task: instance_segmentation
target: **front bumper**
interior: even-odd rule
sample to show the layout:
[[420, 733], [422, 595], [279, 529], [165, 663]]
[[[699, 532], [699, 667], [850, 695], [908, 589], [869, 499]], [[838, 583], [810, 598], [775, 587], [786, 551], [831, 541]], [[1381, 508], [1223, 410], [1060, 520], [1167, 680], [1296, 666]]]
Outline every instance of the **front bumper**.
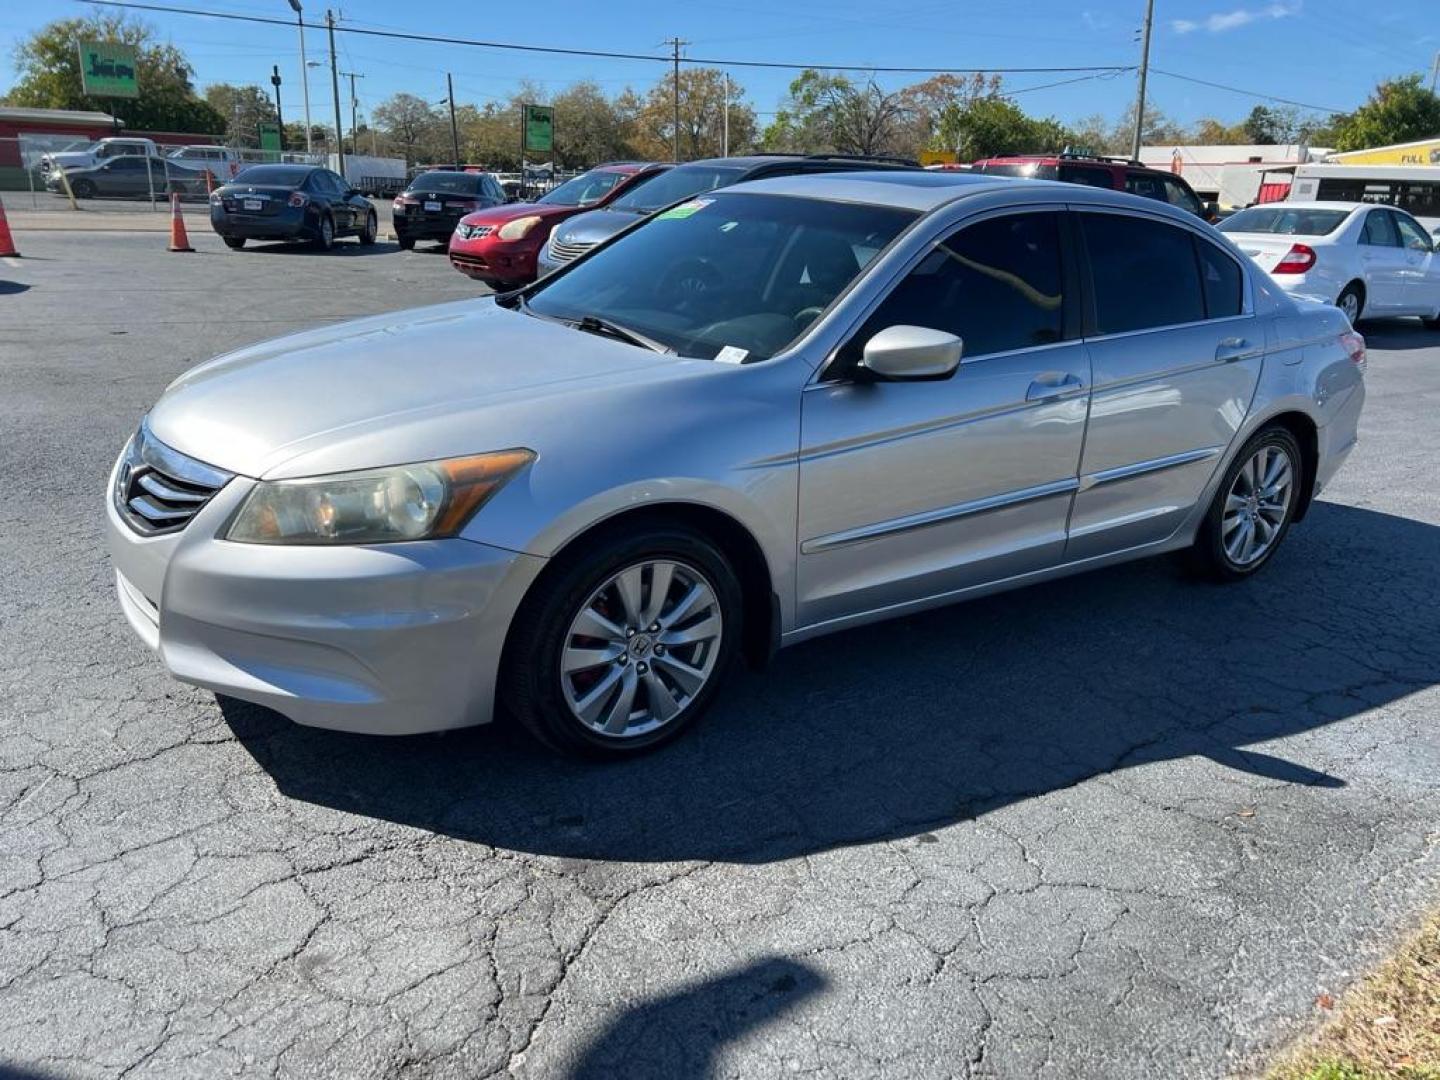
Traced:
[[519, 241], [496, 241], [493, 235], [489, 237], [464, 240], [457, 236], [450, 242], [449, 257], [453, 267], [464, 274], [490, 284], [501, 283], [525, 284], [536, 278], [536, 263], [541, 244], [527, 238]]
[[300, 724], [368, 734], [414, 734], [489, 722], [492, 716], [501, 653], [512, 616], [545, 560], [457, 538], [375, 546], [301, 547], [240, 544], [216, 538], [254, 483], [242, 477], [230, 481], [180, 532], [144, 538], [128, 526], [113, 506], [114, 474], [106, 496], [107, 539], [115, 570], [120, 607], [134, 630], [178, 680], [272, 708]]
[[404, 216], [396, 215], [392, 216], [392, 226], [398, 238], [411, 238], [419, 240], [450, 240], [463, 214], [441, 215], [408, 214]]

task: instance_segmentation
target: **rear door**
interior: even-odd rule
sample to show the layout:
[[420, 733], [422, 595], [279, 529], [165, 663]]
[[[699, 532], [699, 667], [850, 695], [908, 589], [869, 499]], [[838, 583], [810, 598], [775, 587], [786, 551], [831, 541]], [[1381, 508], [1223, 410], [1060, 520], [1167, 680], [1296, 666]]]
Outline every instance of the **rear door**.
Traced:
[[1139, 213], [1084, 208], [1077, 211], [1090, 285], [1086, 340], [1094, 378], [1088, 425], [1066, 552], [1066, 560], [1078, 560], [1157, 542], [1173, 534], [1196, 502], [1248, 412], [1261, 367], [1264, 331], [1252, 315], [1241, 264], [1220, 246], [1176, 222]]
[[1394, 314], [1405, 309], [1405, 274], [1409, 264], [1392, 214], [1387, 208], [1376, 207], [1366, 213], [1358, 240], [1361, 265], [1366, 287], [1366, 296], [1363, 314]]

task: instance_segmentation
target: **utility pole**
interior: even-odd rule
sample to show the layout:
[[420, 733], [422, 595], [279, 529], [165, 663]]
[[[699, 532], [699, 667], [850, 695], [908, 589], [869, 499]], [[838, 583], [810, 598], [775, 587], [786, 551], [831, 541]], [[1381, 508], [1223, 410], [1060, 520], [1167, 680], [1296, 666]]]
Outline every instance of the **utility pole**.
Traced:
[[730, 92], [728, 71], [721, 73], [724, 80], [724, 101], [722, 147], [722, 157], [729, 157], [729, 120]]
[[339, 74], [348, 78], [350, 87], [350, 97], [352, 116], [352, 132], [351, 145], [352, 153], [358, 154], [358, 138], [357, 101], [355, 83], [356, 78], [366, 77], [361, 73], [341, 71]]
[[285, 148], [284, 141], [284, 124], [281, 103], [281, 94], [280, 89], [282, 82], [278, 69], [278, 65], [272, 65], [272, 71], [271, 82], [274, 87], [276, 115], [279, 129], [280, 149], [283, 154]]
[[1142, 55], [1138, 81], [1138, 90], [1134, 130], [1132, 144], [1132, 159], [1139, 159], [1144, 126], [1150, 46], [1153, 20], [1154, 0], [1147, 0], [1146, 14], [1142, 34]]
[[308, 65], [306, 60], [303, 12], [300, 0], [287, 0], [297, 15], [297, 22], [299, 34], [300, 56], [300, 66], [302, 78], [302, 91], [304, 103], [305, 129], [306, 153], [313, 153], [313, 140], [308, 89]]
[[680, 160], [680, 51], [682, 46], [690, 43], [676, 37], [663, 42], [672, 46], [673, 76], [673, 159], [677, 164]]
[[1440, 51], [1438, 49], [1432, 65], [1430, 84], [1430, 91], [1435, 94], [1437, 86], [1437, 80], [1440, 80]]
[[338, 174], [345, 176], [340, 99], [334, 32], [335, 19], [331, 10], [327, 8], [326, 15], [330, 56], [330, 66], [332, 77], [332, 90], [337, 147]]
[[447, 92], [454, 159], [454, 163], [458, 169], [461, 165], [453, 86], [453, 80], [451, 74], [447, 71]]

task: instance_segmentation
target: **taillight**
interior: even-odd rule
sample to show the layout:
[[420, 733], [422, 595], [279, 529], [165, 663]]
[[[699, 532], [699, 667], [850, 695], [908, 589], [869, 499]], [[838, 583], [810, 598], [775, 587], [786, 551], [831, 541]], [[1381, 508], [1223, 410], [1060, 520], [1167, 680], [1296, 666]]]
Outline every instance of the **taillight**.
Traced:
[[1296, 243], [1290, 249], [1282, 258], [1271, 271], [1272, 274], [1292, 274], [1305, 273], [1315, 265], [1316, 259], [1316, 253], [1312, 248], [1304, 244]]
[[301, 192], [296, 191], [291, 193], [288, 200], [289, 207], [302, 207], [308, 204], [309, 199], [307, 195]]
[[1360, 371], [1364, 371], [1367, 366], [1367, 353], [1365, 340], [1361, 334], [1352, 330], [1340, 335], [1340, 341], [1348, 356]]

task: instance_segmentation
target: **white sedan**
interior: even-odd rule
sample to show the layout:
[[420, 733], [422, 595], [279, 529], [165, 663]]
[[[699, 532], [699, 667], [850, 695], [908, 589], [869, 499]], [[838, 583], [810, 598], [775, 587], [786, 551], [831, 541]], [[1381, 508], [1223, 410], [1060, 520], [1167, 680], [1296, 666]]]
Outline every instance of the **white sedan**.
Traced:
[[1224, 220], [1218, 227], [1286, 292], [1320, 299], [1341, 308], [1353, 324], [1362, 317], [1420, 316], [1429, 328], [1440, 329], [1440, 257], [1430, 236], [1410, 214], [1389, 206], [1350, 202], [1286, 202], [1249, 207]]

